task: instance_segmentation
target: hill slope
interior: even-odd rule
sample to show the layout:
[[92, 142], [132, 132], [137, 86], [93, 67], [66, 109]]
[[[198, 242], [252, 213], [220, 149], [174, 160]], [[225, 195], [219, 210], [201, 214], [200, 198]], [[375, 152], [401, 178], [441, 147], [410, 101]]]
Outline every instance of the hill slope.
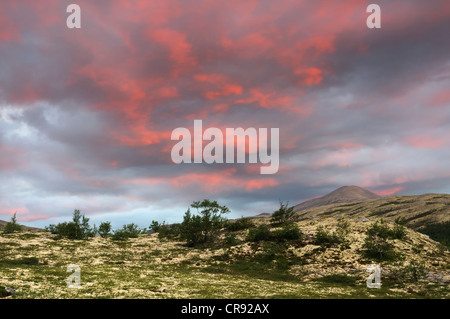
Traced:
[[445, 222], [450, 220], [450, 195], [446, 194], [425, 194], [423, 195], [393, 196], [351, 203], [341, 203], [324, 206], [316, 207], [299, 212], [299, 218], [304, 219], [323, 217], [344, 218], [350, 218], [355, 220], [362, 219], [372, 220], [382, 218], [391, 222], [398, 218], [404, 219], [405, 225], [413, 229], [418, 229], [426, 225]]
[[[21, 225], [23, 230], [28, 231], [43, 231], [43, 229]], [[8, 222], [6, 221], [0, 220], [0, 230], [1, 230], [5, 227]]]
[[343, 186], [328, 194], [319, 198], [313, 199], [299, 204], [294, 207], [294, 211], [300, 211], [316, 207], [324, 206], [332, 204], [343, 203], [349, 203], [362, 201], [380, 198], [380, 196], [373, 193], [357, 186]]

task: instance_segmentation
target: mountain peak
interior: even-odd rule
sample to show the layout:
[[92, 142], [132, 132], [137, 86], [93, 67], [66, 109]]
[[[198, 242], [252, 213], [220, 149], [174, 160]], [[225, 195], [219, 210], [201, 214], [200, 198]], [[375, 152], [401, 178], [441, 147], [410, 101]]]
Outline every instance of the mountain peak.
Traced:
[[294, 210], [299, 211], [309, 209], [315, 207], [323, 206], [338, 203], [348, 203], [367, 200], [379, 198], [380, 196], [373, 193], [361, 187], [352, 185], [353, 186], [344, 186], [337, 189], [328, 194], [318, 198], [304, 202], [295, 206]]

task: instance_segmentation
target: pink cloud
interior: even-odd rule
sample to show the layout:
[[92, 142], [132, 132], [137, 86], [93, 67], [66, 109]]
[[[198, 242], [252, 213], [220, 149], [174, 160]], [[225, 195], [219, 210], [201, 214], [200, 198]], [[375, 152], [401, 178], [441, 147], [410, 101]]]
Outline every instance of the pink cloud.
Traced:
[[163, 183], [167, 183], [176, 188], [182, 189], [195, 187], [205, 191], [215, 192], [228, 191], [235, 189], [239, 189], [247, 191], [251, 191], [259, 189], [275, 187], [279, 185], [279, 182], [273, 178], [250, 178], [243, 176], [236, 175], [236, 169], [232, 168], [230, 169], [225, 169], [217, 172], [207, 173], [190, 173], [170, 178], [161, 177], [155, 178], [141, 178], [124, 181], [128, 183], [139, 185], [148, 185], [154, 186]]
[[438, 149], [443, 147], [447, 145], [445, 137], [435, 137], [423, 135], [424, 136], [415, 135], [417, 136], [411, 136], [406, 138], [405, 141], [411, 146], [418, 149]]
[[404, 190], [406, 188], [402, 187], [391, 187], [393, 188], [388, 188], [380, 190], [374, 191], [373, 192], [378, 195], [381, 196], [387, 196], [392, 195]]
[[20, 222], [30, 222], [42, 220], [47, 220], [52, 217], [48, 215], [38, 214], [36, 215], [28, 215], [21, 217], [20, 216], [20, 221], [18, 217], [18, 221]]
[[436, 94], [430, 99], [429, 104], [433, 106], [439, 106], [450, 105], [450, 91], [446, 90], [445, 91], [441, 91]]

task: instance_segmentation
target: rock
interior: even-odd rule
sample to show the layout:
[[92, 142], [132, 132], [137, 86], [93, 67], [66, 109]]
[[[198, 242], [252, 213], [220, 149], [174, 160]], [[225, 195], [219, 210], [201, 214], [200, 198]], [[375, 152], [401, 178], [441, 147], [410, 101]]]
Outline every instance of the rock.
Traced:
[[366, 222], [368, 222], [370, 220], [366, 218], [358, 218], [357, 221]]
[[16, 292], [13, 288], [7, 287], [5, 285], [5, 291], [10, 295], [16, 294]]

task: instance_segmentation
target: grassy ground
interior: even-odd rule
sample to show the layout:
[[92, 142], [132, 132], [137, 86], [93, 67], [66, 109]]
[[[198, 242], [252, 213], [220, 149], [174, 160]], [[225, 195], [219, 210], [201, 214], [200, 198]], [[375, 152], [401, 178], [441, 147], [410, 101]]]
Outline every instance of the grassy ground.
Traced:
[[[394, 270], [393, 264], [382, 264], [382, 289], [371, 289], [366, 286], [367, 266], [373, 262], [357, 254], [359, 247], [357, 241], [348, 248], [325, 248], [305, 242], [286, 245], [242, 242], [234, 246], [221, 245], [199, 248], [184, 247], [181, 243], [159, 240], [157, 234], [141, 236], [126, 242], [118, 242], [98, 237], [85, 241], [54, 239], [47, 233], [24, 232], [0, 236], [0, 287], [5, 286], [15, 289], [17, 293], [6, 298], [43, 298], [47, 299], [60, 298], [248, 298], [450, 298], [449, 283], [423, 279], [416, 282], [402, 282], [387, 274]], [[418, 243], [414, 240], [410, 240], [409, 246], [402, 249], [420, 255], [432, 263], [426, 268], [429, 273], [440, 273], [449, 278], [448, 254], [422, 245], [422, 251], [413, 252], [411, 248]], [[68, 264], [77, 264], [81, 270], [81, 288], [68, 288], [66, 282], [70, 274], [66, 271]], [[308, 238], [307, 226], [303, 224], [305, 233]], [[308, 223], [311, 233], [315, 229]]]

